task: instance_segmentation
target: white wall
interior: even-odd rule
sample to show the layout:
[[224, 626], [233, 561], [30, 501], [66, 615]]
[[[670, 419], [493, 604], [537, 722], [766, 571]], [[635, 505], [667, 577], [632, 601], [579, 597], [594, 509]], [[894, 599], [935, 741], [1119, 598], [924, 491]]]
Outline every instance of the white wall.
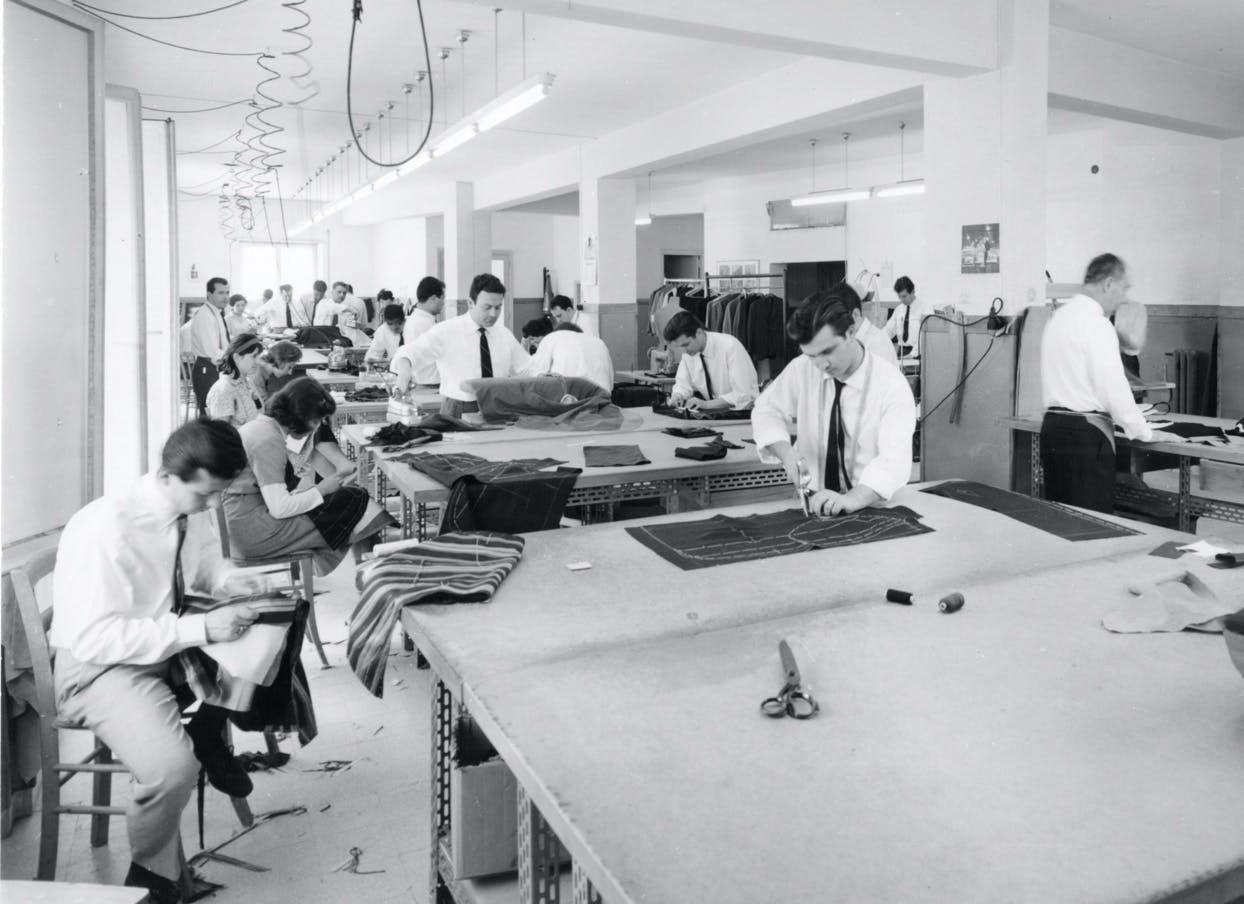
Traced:
[[508, 287], [511, 297], [531, 298], [543, 296], [542, 268], [554, 266], [554, 214], [499, 212], [492, 215], [492, 248], [494, 252], [509, 251], [512, 259], [512, 273]]
[[579, 220], [578, 216], [558, 215], [553, 217], [553, 246], [552, 281], [555, 294], [562, 294], [575, 299], [575, 284], [580, 280], [581, 256], [579, 252]]
[[636, 278], [639, 297], [645, 297], [662, 284], [664, 276], [664, 254], [697, 254], [703, 256], [704, 248], [704, 217], [701, 213], [677, 216], [654, 215], [651, 225], [636, 228], [637, 247]]
[[[218, 223], [217, 202], [212, 198], [182, 199], [177, 203], [178, 219], [178, 282], [181, 297], [205, 298], [207, 280], [219, 276], [233, 281], [233, 261], [229, 242], [224, 236]], [[192, 279], [190, 275], [192, 266], [196, 268], [197, 278]]]
[[[373, 227], [374, 248], [372, 269], [374, 282], [365, 286], [355, 282], [356, 291], [373, 297], [381, 288], [387, 288], [400, 298], [413, 298], [419, 281], [432, 272], [428, 259], [428, 231], [426, 218], [405, 218], [379, 224]], [[433, 250], [432, 268], [435, 264], [435, 254]]]
[[322, 278], [331, 286], [336, 281], [342, 281], [354, 286], [356, 294], [368, 295], [380, 287], [375, 275], [374, 254], [376, 240], [375, 233], [379, 227], [367, 226], [345, 226], [338, 224], [327, 229], [327, 269]]

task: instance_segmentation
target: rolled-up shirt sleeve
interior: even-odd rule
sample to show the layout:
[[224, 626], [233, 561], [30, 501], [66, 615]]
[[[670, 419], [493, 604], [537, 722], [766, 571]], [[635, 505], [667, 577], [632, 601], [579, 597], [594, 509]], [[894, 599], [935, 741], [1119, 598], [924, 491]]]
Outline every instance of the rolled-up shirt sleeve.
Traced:
[[1090, 378], [1095, 392], [1102, 401], [1114, 424], [1121, 428], [1128, 438], [1144, 442], [1152, 439], [1152, 428], [1144, 418], [1135, 402], [1121, 360], [1117, 334], [1113, 326], [1104, 317], [1091, 324], [1091, 353], [1089, 357]]

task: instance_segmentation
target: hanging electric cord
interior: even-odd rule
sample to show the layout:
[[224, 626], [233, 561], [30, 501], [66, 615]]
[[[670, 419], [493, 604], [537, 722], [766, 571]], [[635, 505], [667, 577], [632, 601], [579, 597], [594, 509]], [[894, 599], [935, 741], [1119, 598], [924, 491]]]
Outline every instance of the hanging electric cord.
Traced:
[[249, 2], [249, 0], [236, 0], [232, 3], [211, 9], [198, 12], [174, 15], [156, 16], [140, 15], [102, 9], [82, 2], [76, 2], [75, 5], [90, 11], [94, 13], [132, 19], [161, 21], [194, 18], [215, 13], [239, 6]]
[[252, 57], [260, 55], [258, 51], [242, 52], [237, 52], [209, 50], [182, 45], [156, 38], [120, 24], [94, 11], [89, 7], [76, 0], [74, 0], [73, 5], [84, 12], [120, 30], [150, 41], [177, 49], [206, 54], [231, 57]]
[[[366, 152], [358, 137], [360, 130], [355, 127], [352, 105], [352, 81], [354, 50], [356, 31], [362, 15], [362, 0], [353, 0], [352, 21], [347, 62], [346, 106], [351, 141], [358, 150], [363, 159], [377, 166], [388, 168], [399, 167], [413, 159], [424, 149], [430, 137], [435, 107], [435, 93], [431, 78], [428, 79], [429, 112], [427, 125], [422, 139], [414, 151], [402, 160], [387, 163], [373, 158]], [[431, 73], [430, 56], [427, 38], [427, 32], [421, 0], [416, 0], [425, 59], [426, 70]]]
[[[223, 138], [200, 149], [188, 151], [176, 151], [177, 155], [190, 155], [204, 153], [208, 152], [220, 145], [235, 138], [240, 140], [240, 129]], [[223, 150], [218, 153], [232, 153], [231, 151]]]
[[152, 106], [146, 104], [142, 105], [142, 110], [178, 115], [211, 112], [249, 103], [249, 98], [214, 106], [194, 109], [178, 110]]
[[299, 24], [281, 29], [282, 33], [301, 40], [304, 44], [296, 49], [283, 52], [283, 56], [295, 58], [304, 65], [303, 72], [291, 73], [287, 76], [295, 86], [308, 93], [303, 97], [289, 101], [289, 105], [297, 106], [305, 103], [319, 94], [319, 87], [317, 82], [304, 83], [314, 70], [313, 64], [302, 55], [314, 46], [314, 42], [310, 35], [305, 33], [304, 29], [309, 26], [312, 20], [309, 14], [301, 8], [307, 0], [288, 0], [282, 3], [282, 7], [302, 17], [304, 21]]
[[281, 218], [281, 222], [282, 234], [284, 238], [284, 244], [288, 247], [288, 236], [283, 199], [283, 193], [281, 190], [279, 180], [279, 169], [274, 174], [277, 189], [276, 196], [278, 201]]
[[[997, 337], [1007, 330], [1005, 323], [1000, 328], [992, 329], [989, 344], [976, 361], [953, 388], [918, 420], [917, 427], [922, 424], [949, 399], [965, 385], [968, 379], [985, 359], [991, 350]], [[928, 315], [922, 320], [920, 328], [920, 342], [923, 349], [925, 334], [925, 323], [931, 319], [938, 319], [962, 327], [964, 331], [964, 342], [966, 347], [966, 331], [969, 327], [993, 320], [999, 316], [1003, 305], [1002, 298], [994, 298], [988, 314], [972, 321], [963, 322], [937, 313]]]
[[218, 223], [225, 238], [231, 242], [236, 241], [234, 229], [232, 222], [233, 209], [228, 197], [222, 193], [218, 198]]

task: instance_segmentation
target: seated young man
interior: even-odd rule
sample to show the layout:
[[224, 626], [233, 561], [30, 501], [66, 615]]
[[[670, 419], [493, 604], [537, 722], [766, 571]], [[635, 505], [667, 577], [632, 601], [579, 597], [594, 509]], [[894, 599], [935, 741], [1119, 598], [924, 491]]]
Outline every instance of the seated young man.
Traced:
[[[845, 294], [854, 290], [844, 285], [812, 295], [788, 317], [787, 332], [799, 345], [802, 355], [790, 363], [758, 398], [751, 416], [755, 441], [762, 461], [782, 464], [795, 487], [808, 493], [811, 512], [824, 515], [846, 514], [886, 501], [910, 479], [912, 440], [916, 417], [911, 389], [897, 367], [870, 354], [856, 338], [851, 305]], [[798, 429], [793, 448], [790, 435], [792, 424]]]
[[212, 785], [233, 796], [246, 796], [252, 782], [224, 745], [222, 699], [205, 699], [186, 730], [181, 727], [178, 698], [187, 690], [178, 655], [184, 651], [240, 638], [257, 618], [254, 609], [243, 604], [222, 606], [203, 615], [182, 611], [187, 591], [223, 597], [261, 590], [262, 578], [239, 575], [221, 555], [207, 508], [246, 466], [247, 457], [236, 427], [222, 421], [191, 421], [172, 433], [163, 447], [160, 467], [125, 490], [96, 499], [71, 517], [61, 536], [53, 585], [54, 619], [49, 640], [56, 649], [55, 682], [60, 716], [83, 724], [102, 739], [133, 772], [133, 795], [126, 815], [132, 862], [124, 884], [147, 888], [153, 902], [179, 901], [179, 825], [202, 765]]
[[552, 333], [553, 325], [547, 317], [539, 317], [527, 321], [521, 329], [522, 338], [521, 343], [522, 347], [529, 355], [535, 354], [543, 339]]
[[672, 347], [680, 349], [683, 354], [677, 370], [671, 400], [674, 405], [703, 410], [742, 409], [751, 404], [758, 394], [758, 378], [750, 356], [740, 341], [731, 335], [707, 331], [697, 317], [686, 311], [679, 311], [669, 320], [663, 331], [663, 338]]
[[365, 361], [382, 363], [393, 362], [401, 346], [403, 331], [406, 319], [402, 305], [395, 303], [388, 303], [383, 310], [383, 325], [377, 328], [365, 356]]
[[612, 391], [614, 380], [614, 370], [611, 356], [607, 345], [597, 337], [585, 334], [577, 324], [562, 322], [549, 335], [538, 341], [538, 348], [531, 349], [532, 359], [527, 372], [534, 375], [555, 374], [567, 377], [579, 377], [589, 380], [606, 391]]

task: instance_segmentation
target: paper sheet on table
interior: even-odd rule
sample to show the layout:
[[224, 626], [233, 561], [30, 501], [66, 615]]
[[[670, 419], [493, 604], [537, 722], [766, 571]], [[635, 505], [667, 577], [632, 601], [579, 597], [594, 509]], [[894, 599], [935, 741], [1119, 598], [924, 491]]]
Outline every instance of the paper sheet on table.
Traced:
[[1218, 545], [1208, 540], [1201, 540], [1194, 543], [1183, 545], [1179, 549], [1207, 558], [1212, 558], [1220, 553], [1228, 551], [1228, 547]]
[[259, 685], [268, 686], [274, 680], [289, 629], [287, 625], [254, 624], [240, 637], [231, 641], [206, 645], [202, 649], [231, 675]]
[[1104, 616], [1101, 623], [1109, 631], [1120, 633], [1176, 632], [1186, 630], [1217, 632], [1222, 630], [1221, 618], [1237, 609], [1236, 603], [1229, 601], [1232, 585], [1220, 578], [1213, 580], [1217, 590], [1192, 571], [1177, 567], [1169, 572], [1129, 587], [1129, 591], [1137, 597], [1121, 608]]

